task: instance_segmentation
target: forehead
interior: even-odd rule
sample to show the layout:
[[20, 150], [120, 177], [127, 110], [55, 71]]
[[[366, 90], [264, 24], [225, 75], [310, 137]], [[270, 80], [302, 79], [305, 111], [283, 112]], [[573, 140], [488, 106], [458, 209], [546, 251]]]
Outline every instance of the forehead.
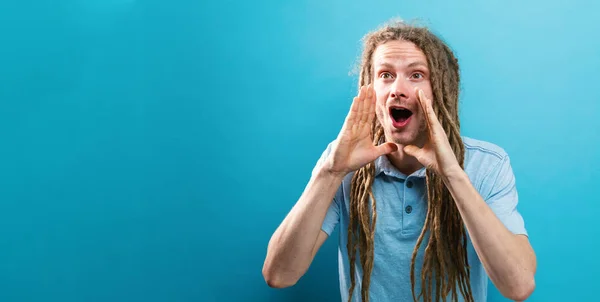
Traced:
[[393, 41], [389, 41], [378, 46], [373, 54], [373, 64], [375, 67], [383, 65], [383, 64], [397, 66], [399, 67], [408, 65], [412, 63], [419, 62], [427, 65], [427, 59], [423, 52], [412, 42], [400, 40]]

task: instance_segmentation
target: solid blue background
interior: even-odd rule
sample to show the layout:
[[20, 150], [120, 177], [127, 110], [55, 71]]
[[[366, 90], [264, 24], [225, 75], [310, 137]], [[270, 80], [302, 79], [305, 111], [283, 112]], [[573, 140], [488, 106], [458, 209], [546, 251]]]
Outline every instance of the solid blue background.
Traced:
[[[600, 5], [587, 1], [488, 1], [484, 4], [467, 1], [313, 1], [139, 1], [131, 0], [61, 1], [6, 1], [0, 4], [0, 285], [0, 301], [339, 301], [336, 240], [327, 241], [304, 277], [295, 287], [282, 290], [269, 289], [260, 275], [269, 237], [300, 195], [322, 150], [337, 135], [356, 89], [357, 76], [350, 74], [360, 52], [359, 39], [366, 33], [392, 17], [421, 20], [448, 41], [462, 65], [461, 117], [463, 134], [498, 144], [510, 153], [520, 195], [520, 208], [538, 257], [537, 288], [529, 301], [589, 301], [596, 296], [599, 204], [600, 126], [596, 113], [600, 110], [600, 26], [596, 21]], [[505, 301], [492, 287], [489, 301]]]

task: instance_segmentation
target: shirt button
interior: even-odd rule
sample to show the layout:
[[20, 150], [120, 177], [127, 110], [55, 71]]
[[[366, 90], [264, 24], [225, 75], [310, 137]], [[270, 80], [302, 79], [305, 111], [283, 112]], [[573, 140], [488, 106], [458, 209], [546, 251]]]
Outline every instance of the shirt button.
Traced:
[[412, 188], [413, 187], [413, 183], [410, 181], [409, 180], [406, 184], [406, 185], [408, 188]]
[[406, 213], [410, 214], [412, 212], [412, 208], [410, 205], [408, 207], [407, 205], [405, 209]]

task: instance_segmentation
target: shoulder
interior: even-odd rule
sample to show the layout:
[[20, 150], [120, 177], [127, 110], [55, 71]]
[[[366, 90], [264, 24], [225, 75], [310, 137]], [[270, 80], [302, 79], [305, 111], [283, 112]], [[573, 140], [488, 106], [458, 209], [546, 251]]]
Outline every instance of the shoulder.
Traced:
[[463, 136], [462, 138], [465, 149], [465, 169], [469, 168], [475, 171], [485, 170], [485, 167], [500, 163], [508, 158], [508, 154], [505, 149], [495, 143]]
[[474, 185], [479, 191], [484, 190], [495, 182], [498, 177], [508, 177], [512, 172], [510, 165], [509, 155], [505, 149], [495, 143], [463, 136], [462, 138], [465, 148], [464, 169]]
[[465, 149], [465, 155], [471, 156], [488, 157], [495, 158], [500, 160], [508, 156], [507, 152], [500, 146], [494, 143], [469, 137], [463, 136], [462, 138]]

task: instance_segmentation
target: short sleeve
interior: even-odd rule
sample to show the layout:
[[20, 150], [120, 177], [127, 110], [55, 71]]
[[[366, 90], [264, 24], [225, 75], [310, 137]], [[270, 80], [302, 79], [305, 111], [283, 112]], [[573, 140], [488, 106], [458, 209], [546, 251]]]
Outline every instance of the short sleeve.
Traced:
[[[339, 222], [340, 218], [340, 203], [343, 198], [342, 184], [340, 185], [328, 209], [323, 223], [321, 228], [329, 237]], [[314, 177], [316, 173], [327, 157], [331, 151], [333, 145], [332, 141], [327, 147], [320, 157], [312, 171], [312, 176]]]
[[484, 192], [489, 192], [484, 197], [486, 202], [508, 230], [515, 234], [519, 234], [528, 235], [524, 224], [524, 219], [517, 209], [518, 201], [518, 195], [515, 178], [508, 155], [504, 155], [501, 161], [494, 170], [492, 170], [489, 176], [484, 183], [482, 187]]

